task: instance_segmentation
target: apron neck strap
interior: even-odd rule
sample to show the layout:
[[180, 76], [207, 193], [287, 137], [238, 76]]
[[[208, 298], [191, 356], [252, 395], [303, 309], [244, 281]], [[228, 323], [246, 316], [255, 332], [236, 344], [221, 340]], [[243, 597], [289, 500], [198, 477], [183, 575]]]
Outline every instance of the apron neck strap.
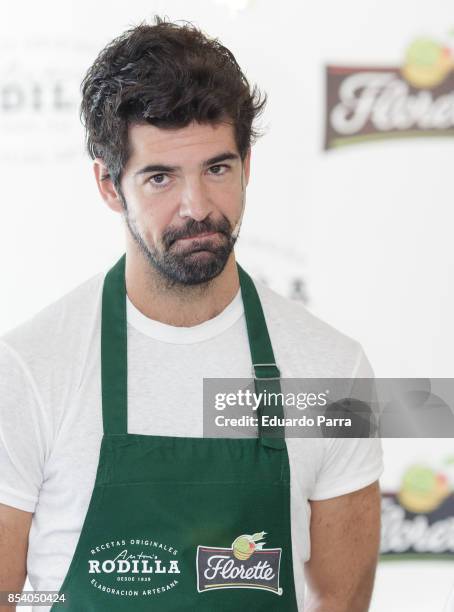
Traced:
[[[126, 257], [124, 253], [119, 260], [107, 273], [104, 281], [102, 297], [101, 344], [102, 407], [104, 434], [127, 434], [127, 329], [125, 268]], [[254, 284], [249, 275], [237, 264], [252, 362], [252, 371], [256, 393], [274, 392], [280, 394], [280, 372], [275, 362], [274, 355], [261, 303]], [[264, 445], [276, 448], [284, 448], [283, 427], [267, 428], [267, 436], [263, 435], [262, 429], [259, 425], [259, 434]], [[266, 415], [283, 417], [282, 402], [278, 400], [275, 406], [266, 406]], [[259, 405], [259, 415], [263, 413], [263, 406]]]
[[105, 434], [120, 434], [127, 433], [127, 328], [126, 305], [125, 266], [126, 255], [124, 254], [120, 259], [108, 272], [104, 280], [102, 300], [101, 335], [101, 367], [103, 427]]
[[255, 391], [258, 397], [272, 397], [276, 398], [275, 404], [264, 406], [262, 400], [257, 410], [259, 419], [258, 432], [263, 445], [277, 449], [281, 449], [285, 447], [284, 433], [286, 428], [279, 426], [267, 426], [264, 431], [261, 420], [263, 416], [284, 418], [280, 381], [280, 372], [275, 360], [274, 354], [260, 299], [255, 286], [251, 278], [238, 263], [237, 263], [248, 336], [252, 362], [252, 375], [254, 379]]

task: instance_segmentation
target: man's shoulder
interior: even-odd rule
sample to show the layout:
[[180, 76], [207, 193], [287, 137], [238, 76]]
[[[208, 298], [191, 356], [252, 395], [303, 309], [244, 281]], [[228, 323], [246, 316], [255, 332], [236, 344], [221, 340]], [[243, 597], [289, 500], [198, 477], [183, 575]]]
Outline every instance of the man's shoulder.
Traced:
[[360, 343], [314, 314], [300, 301], [290, 299], [283, 296], [265, 284], [254, 280], [263, 308], [272, 339], [274, 344], [288, 347], [288, 350], [304, 360], [311, 359], [311, 375], [324, 376], [351, 376], [361, 362], [366, 359]]
[[0, 337], [1, 342], [20, 355], [25, 361], [36, 356], [44, 357], [64, 353], [74, 350], [74, 344], [81, 341], [92, 325], [95, 319], [102, 292], [102, 284], [105, 272], [98, 272], [43, 308], [34, 315], [8, 331]]
[[263, 305], [264, 312], [272, 321], [277, 320], [284, 327], [293, 333], [316, 336], [320, 341], [323, 337], [331, 343], [339, 343], [347, 345], [357, 345], [356, 341], [345, 334], [311, 312], [301, 301], [288, 298], [283, 296], [265, 284], [255, 281], [256, 286]]

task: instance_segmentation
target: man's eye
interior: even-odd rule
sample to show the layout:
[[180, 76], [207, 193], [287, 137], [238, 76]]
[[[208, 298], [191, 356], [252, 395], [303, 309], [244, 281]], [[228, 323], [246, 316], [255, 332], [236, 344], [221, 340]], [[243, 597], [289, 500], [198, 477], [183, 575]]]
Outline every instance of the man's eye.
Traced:
[[150, 177], [150, 179], [149, 179], [154, 186], [163, 186], [167, 184], [168, 183], [164, 181], [167, 177], [167, 175], [161, 173]]
[[210, 167], [211, 172], [216, 175], [223, 175], [227, 171], [228, 167], [227, 165], [217, 165]]

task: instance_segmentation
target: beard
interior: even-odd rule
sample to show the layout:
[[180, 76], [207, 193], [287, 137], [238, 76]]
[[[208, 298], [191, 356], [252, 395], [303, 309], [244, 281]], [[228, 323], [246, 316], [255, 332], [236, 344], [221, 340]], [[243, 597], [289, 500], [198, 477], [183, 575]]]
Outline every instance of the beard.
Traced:
[[[177, 229], [169, 228], [164, 231], [161, 239], [162, 249], [150, 247], [131, 216], [124, 200], [124, 217], [130, 232], [139, 249], [148, 261], [166, 282], [167, 286], [184, 285], [198, 285], [206, 283], [220, 274], [223, 270], [234, 247], [237, 237], [233, 235], [233, 231], [230, 221], [224, 216], [216, 222], [208, 218], [199, 222], [191, 218], [184, 227]], [[197, 240], [197, 235], [210, 232], [218, 232], [217, 235]], [[189, 241], [187, 246], [181, 246], [181, 242], [177, 244], [178, 239], [196, 237]]]

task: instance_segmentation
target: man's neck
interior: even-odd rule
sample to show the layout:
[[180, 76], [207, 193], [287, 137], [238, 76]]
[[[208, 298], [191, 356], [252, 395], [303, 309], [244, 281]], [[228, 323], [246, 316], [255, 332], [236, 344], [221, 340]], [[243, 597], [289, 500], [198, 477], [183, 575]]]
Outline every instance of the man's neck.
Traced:
[[128, 245], [126, 261], [126, 287], [128, 298], [136, 308], [146, 316], [152, 319], [169, 325], [189, 327], [197, 325], [215, 317], [227, 307], [237, 294], [239, 287], [239, 279], [233, 250], [224, 269], [217, 277], [202, 285], [184, 286], [170, 286], [139, 251], [135, 247]]

